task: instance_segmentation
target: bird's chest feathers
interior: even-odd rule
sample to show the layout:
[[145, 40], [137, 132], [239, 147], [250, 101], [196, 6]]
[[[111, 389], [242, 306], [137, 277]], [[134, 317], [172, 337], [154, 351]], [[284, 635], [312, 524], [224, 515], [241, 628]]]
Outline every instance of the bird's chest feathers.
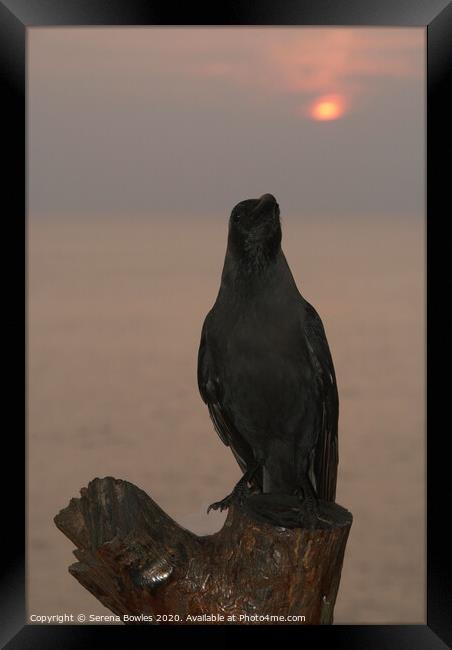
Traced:
[[296, 305], [287, 304], [286, 300], [270, 297], [268, 298], [251, 299], [244, 304], [231, 305], [222, 318], [224, 326], [219, 339], [221, 348], [221, 355], [226, 363], [245, 365], [252, 364], [255, 370], [268, 363], [271, 358], [274, 363], [280, 358], [292, 357], [296, 355], [301, 342], [301, 329]]
[[[292, 310], [276, 303], [270, 306], [260, 303], [250, 304], [239, 312], [231, 314], [228, 320], [228, 330], [221, 338], [218, 356], [218, 378], [221, 386], [225, 406], [236, 413], [240, 411], [242, 418], [238, 424], [245, 430], [249, 430], [255, 425], [260, 429], [263, 425], [262, 417], [268, 423], [273, 418], [279, 418], [281, 413], [285, 413], [288, 418], [294, 409], [297, 414], [300, 409], [300, 391], [306, 380], [309, 382], [310, 369], [303, 362], [303, 336], [296, 309]], [[257, 422], [255, 414], [260, 414]]]

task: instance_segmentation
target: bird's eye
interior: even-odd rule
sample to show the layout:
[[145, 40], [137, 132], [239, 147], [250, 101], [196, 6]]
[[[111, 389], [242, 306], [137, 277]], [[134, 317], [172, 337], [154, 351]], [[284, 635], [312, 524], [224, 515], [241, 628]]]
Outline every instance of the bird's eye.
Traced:
[[233, 218], [234, 222], [239, 222], [240, 220], [241, 214], [239, 213], [235, 213], [237, 214], [234, 214]]

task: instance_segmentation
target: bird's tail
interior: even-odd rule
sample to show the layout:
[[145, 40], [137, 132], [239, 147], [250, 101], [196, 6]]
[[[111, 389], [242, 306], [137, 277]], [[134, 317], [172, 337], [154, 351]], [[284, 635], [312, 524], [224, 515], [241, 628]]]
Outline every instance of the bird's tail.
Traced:
[[344, 508], [335, 503], [319, 500], [316, 504], [316, 509], [315, 513], [306, 508], [299, 496], [279, 493], [266, 493], [262, 494], [253, 494], [247, 497], [241, 506], [248, 516], [257, 521], [278, 527], [285, 528], [325, 529], [336, 525], [340, 525], [350, 520], [351, 516]]
[[251, 494], [244, 502], [242, 506], [246, 513], [252, 518], [258, 521], [280, 527], [291, 528], [302, 527], [303, 511], [302, 505], [299, 497], [294, 495], [278, 493]]

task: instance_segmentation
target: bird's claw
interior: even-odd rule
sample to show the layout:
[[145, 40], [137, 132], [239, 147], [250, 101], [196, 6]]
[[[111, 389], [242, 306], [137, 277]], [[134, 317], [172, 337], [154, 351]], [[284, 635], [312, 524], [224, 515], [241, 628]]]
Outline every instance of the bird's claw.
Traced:
[[207, 512], [208, 514], [212, 510], [218, 510], [222, 511], [228, 509], [232, 505], [233, 501], [237, 503], [242, 506], [246, 498], [249, 493], [249, 489], [246, 481], [240, 481], [235, 487], [231, 494], [226, 497], [220, 501], [212, 504], [208, 507]]
[[226, 509], [230, 506], [232, 500], [231, 496], [229, 496], [218, 502], [215, 502], [209, 505], [207, 511], [207, 515], [212, 510], [218, 510], [222, 511]]
[[302, 505], [300, 515], [300, 521], [303, 527], [310, 529], [315, 529], [329, 527], [335, 524], [333, 520], [332, 520], [323, 512], [318, 503], [314, 502], [302, 502]]

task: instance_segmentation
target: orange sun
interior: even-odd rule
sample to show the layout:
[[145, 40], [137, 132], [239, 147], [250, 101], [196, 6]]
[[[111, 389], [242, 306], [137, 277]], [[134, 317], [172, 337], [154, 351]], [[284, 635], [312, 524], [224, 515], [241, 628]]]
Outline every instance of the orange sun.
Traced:
[[345, 113], [345, 102], [343, 97], [339, 95], [330, 95], [318, 98], [310, 105], [308, 113], [311, 118], [317, 121], [329, 121], [338, 119]]

